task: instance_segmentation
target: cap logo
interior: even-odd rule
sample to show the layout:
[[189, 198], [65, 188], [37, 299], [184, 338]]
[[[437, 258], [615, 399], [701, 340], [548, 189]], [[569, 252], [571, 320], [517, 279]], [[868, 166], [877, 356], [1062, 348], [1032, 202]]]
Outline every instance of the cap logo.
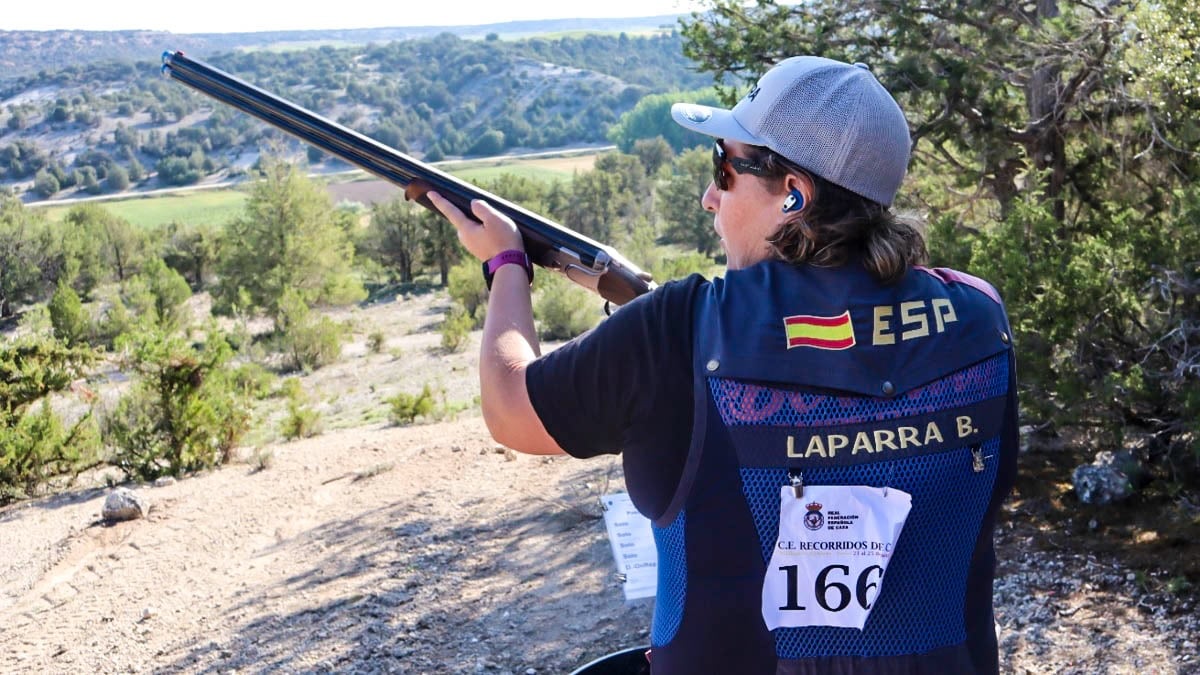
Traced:
[[712, 115], [708, 109], [698, 106], [693, 105], [681, 106], [681, 111], [684, 116], [693, 123], [700, 124], [708, 121]]
[[747, 95], [746, 98], [752, 102], [754, 101], [757, 96], [761, 91], [761, 87], [756, 85]]

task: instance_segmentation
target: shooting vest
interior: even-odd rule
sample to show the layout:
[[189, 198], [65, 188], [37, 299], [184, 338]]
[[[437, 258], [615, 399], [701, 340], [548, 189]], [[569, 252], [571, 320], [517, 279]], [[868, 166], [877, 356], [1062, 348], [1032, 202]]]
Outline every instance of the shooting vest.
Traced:
[[[695, 310], [693, 437], [684, 470], [668, 511], [653, 524], [659, 554], [659, 582], [651, 634], [654, 673], [943, 673], [997, 672], [998, 664], [991, 604], [994, 557], [992, 546], [993, 516], [1014, 479], [1017, 446], [1014, 364], [1009, 329], [999, 295], [984, 281], [946, 269], [911, 269], [899, 283], [881, 287], [859, 263], [825, 269], [770, 261], [716, 279], [701, 292]], [[811, 625], [767, 630], [763, 615], [764, 574], [783, 574], [783, 568], [768, 569], [778, 542], [781, 489], [801, 477], [805, 486], [885, 486], [911, 495], [911, 506], [863, 628]], [[871, 584], [834, 574], [820, 580], [821, 605], [844, 605]], [[785, 579], [814, 590], [814, 578]]]

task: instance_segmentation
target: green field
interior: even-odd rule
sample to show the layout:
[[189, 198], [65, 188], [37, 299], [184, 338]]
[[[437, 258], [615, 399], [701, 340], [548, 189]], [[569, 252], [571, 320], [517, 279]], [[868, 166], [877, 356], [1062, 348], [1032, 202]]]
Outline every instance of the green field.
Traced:
[[[174, 222], [193, 225], [222, 225], [241, 213], [247, 195], [244, 191], [236, 189], [217, 189], [213, 190], [192, 191], [148, 197], [100, 202], [99, 206], [139, 227], [154, 228]], [[45, 207], [48, 218], [54, 222], [61, 221], [70, 206]]]
[[580, 38], [590, 35], [617, 35], [624, 33], [630, 37], [644, 37], [670, 34], [669, 28], [647, 26], [643, 28], [623, 31], [619, 30], [590, 30], [584, 29], [547, 32], [507, 32], [499, 33], [500, 39], [509, 40], [519, 40], [533, 38], [539, 38], [549, 40], [554, 40], [574, 38]]
[[559, 180], [570, 179], [575, 173], [591, 170], [598, 155], [594, 153], [547, 157], [539, 157], [524, 159], [491, 159], [449, 164], [440, 168], [458, 177], [471, 182], [482, 182], [504, 174], [514, 174], [537, 180]]
[[350, 41], [329, 39], [331, 40], [290, 41], [270, 44], [269, 45], [240, 47], [235, 51], [248, 52], [263, 51], [281, 53], [314, 49], [326, 46], [337, 48], [349, 48], [358, 46], [362, 43]]
[[559, 180], [569, 180], [571, 176], [570, 172], [549, 168], [534, 166], [499, 165], [485, 167], [465, 168], [461, 169], [455, 168], [449, 172], [457, 177], [472, 183], [486, 182], [504, 174], [514, 174], [536, 180], [550, 181]]
[[[97, 202], [99, 206], [139, 227], [150, 229], [160, 227], [173, 222], [192, 225], [221, 226], [242, 212], [247, 196], [245, 189], [229, 189], [195, 190], [161, 195]], [[570, 180], [574, 173], [591, 170], [597, 156], [595, 153], [523, 159], [491, 159], [449, 164], [440, 168], [458, 177], [473, 183], [486, 182], [503, 174], [515, 174], [537, 180]], [[62, 220], [71, 205], [42, 207], [50, 221], [57, 222]], [[345, 176], [331, 179], [344, 182]]]

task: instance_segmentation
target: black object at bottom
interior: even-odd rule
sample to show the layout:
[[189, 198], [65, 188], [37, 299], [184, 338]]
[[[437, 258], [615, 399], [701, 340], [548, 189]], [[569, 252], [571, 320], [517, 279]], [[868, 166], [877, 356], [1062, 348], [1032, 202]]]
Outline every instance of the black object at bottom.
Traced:
[[647, 646], [636, 647], [609, 654], [593, 661], [573, 671], [570, 675], [650, 675], [650, 665], [645, 653], [651, 648]]

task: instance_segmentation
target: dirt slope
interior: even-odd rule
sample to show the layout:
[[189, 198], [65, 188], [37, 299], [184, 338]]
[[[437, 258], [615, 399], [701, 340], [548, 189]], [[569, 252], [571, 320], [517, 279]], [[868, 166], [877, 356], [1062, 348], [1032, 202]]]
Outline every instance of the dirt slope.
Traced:
[[142, 488], [153, 504], [148, 519], [107, 526], [98, 523], [103, 491], [88, 491], [13, 507], [0, 515], [0, 532], [6, 554], [0, 564], [0, 670], [7, 672], [171, 672], [347, 670], [413, 672], [464, 672], [493, 663], [513, 672], [560, 672], [608, 648], [642, 641], [650, 608], [624, 605], [614, 577], [596, 501], [614, 464], [610, 461], [584, 463], [517, 456], [495, 448], [476, 417], [458, 422], [419, 427], [351, 430], [278, 448], [273, 466], [261, 472], [242, 464], [160, 488]]

